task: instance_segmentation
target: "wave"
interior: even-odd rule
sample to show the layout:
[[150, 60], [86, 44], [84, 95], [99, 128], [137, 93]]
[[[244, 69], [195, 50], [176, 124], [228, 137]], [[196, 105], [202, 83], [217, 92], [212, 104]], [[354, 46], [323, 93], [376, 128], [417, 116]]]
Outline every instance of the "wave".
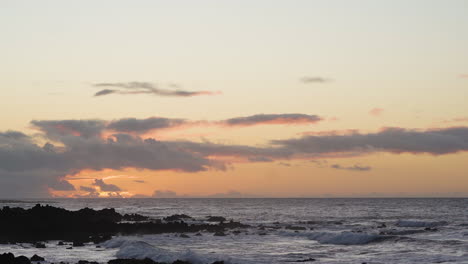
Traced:
[[399, 220], [396, 224], [396, 226], [401, 227], [433, 227], [446, 225], [449, 224], [445, 221], [422, 221], [404, 220]]
[[130, 238], [117, 237], [101, 244], [104, 248], [118, 248], [116, 255], [117, 258], [124, 259], [143, 259], [148, 258], [154, 261], [158, 262], [171, 263], [178, 260], [187, 261], [196, 264], [211, 263], [219, 259], [214, 259], [206, 257], [201, 256], [187, 249], [186, 251], [182, 253], [174, 252], [161, 248], [153, 246], [146, 242]]
[[376, 234], [358, 233], [346, 231], [338, 233], [334, 232], [319, 232], [308, 234], [308, 238], [316, 241], [322, 244], [348, 245], [361, 245], [379, 241], [383, 240], [387, 237]]

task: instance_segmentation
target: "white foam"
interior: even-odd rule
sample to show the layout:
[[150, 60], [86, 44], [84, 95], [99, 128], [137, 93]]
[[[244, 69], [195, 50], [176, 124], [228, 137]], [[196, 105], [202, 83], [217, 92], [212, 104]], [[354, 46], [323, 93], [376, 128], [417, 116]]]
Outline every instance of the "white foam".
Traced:
[[153, 246], [143, 241], [138, 240], [135, 238], [127, 238], [118, 237], [105, 242], [101, 245], [107, 248], [118, 248], [116, 255], [117, 258], [126, 259], [143, 259], [148, 258], [154, 261], [159, 262], [166, 262], [171, 263], [178, 260], [188, 261], [195, 264], [209, 263], [214, 262], [209, 259], [203, 257], [188, 249], [182, 253], [178, 253], [174, 252], [161, 248]]
[[324, 244], [347, 245], [361, 245], [370, 243], [382, 237], [376, 234], [358, 233], [346, 231], [338, 233], [334, 232], [317, 232], [308, 234], [308, 238], [314, 240], [318, 241], [320, 243]]
[[433, 227], [445, 225], [448, 223], [444, 221], [422, 221], [404, 220], [399, 220], [396, 224], [396, 226], [401, 227]]

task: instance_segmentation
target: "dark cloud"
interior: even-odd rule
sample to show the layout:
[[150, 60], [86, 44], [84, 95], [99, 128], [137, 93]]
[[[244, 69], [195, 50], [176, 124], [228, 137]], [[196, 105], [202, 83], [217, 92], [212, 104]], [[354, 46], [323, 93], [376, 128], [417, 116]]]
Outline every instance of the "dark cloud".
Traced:
[[355, 133], [342, 135], [305, 136], [297, 139], [277, 140], [272, 141], [273, 144], [281, 148], [287, 149], [295, 153], [312, 154], [337, 153], [344, 153], [355, 152], [360, 153], [379, 152], [402, 153], [426, 153], [438, 155], [460, 152], [468, 150], [468, 127], [456, 127], [450, 128], [424, 130], [414, 130], [399, 128], [388, 128], [376, 133], [363, 134]]
[[52, 189], [59, 191], [74, 191], [75, 189], [75, 187], [67, 181], [65, 180], [59, 180], [54, 182], [49, 185]]
[[107, 122], [100, 120], [34, 120], [30, 122], [34, 127], [44, 132], [47, 137], [52, 139], [56, 139], [60, 137], [68, 135], [79, 136], [87, 138], [99, 136], [105, 128]]
[[140, 133], [144, 133], [152, 130], [159, 129], [163, 129], [168, 128], [175, 127], [188, 123], [183, 119], [174, 119], [158, 117], [150, 117], [152, 118], [141, 119], [131, 118], [127, 118], [111, 121], [106, 128], [114, 131], [130, 133], [133, 132]]
[[364, 172], [365, 171], [369, 171], [373, 168], [369, 166], [365, 166], [357, 165], [357, 164], [352, 166], [348, 166], [348, 167], [337, 164], [334, 164], [329, 167], [331, 168], [341, 170], [358, 171]]
[[106, 192], [118, 192], [122, 191], [122, 189], [116, 185], [112, 184], [107, 184], [101, 179], [95, 179], [95, 181], [93, 184], [94, 186], [98, 186], [99, 187], [101, 191]]
[[204, 95], [212, 95], [219, 94], [219, 92], [203, 91], [188, 91], [179, 89], [175, 90], [171, 90], [158, 88], [155, 84], [144, 82], [129, 82], [127, 83], [98, 83], [93, 86], [98, 87], [109, 87], [115, 89], [104, 89], [97, 92], [94, 96], [102, 96], [112, 94], [150, 94], [159, 96], [180, 97], [188, 97]]
[[223, 124], [230, 126], [250, 126], [264, 124], [309, 124], [316, 123], [323, 120], [322, 118], [316, 115], [312, 115], [300, 114], [294, 113], [296, 114], [260, 114], [249, 116], [233, 118], [222, 121]]
[[94, 187], [80, 186], [80, 190], [83, 191], [92, 193], [97, 191], [96, 190]]
[[110, 95], [108, 94], [118, 93], [118, 90], [104, 89], [102, 90], [101, 90], [95, 93], [94, 96], [97, 96], [95, 97], [99, 96]]
[[301, 82], [306, 83], [322, 83], [329, 82], [332, 80], [327, 78], [315, 76], [305, 76], [300, 79]]

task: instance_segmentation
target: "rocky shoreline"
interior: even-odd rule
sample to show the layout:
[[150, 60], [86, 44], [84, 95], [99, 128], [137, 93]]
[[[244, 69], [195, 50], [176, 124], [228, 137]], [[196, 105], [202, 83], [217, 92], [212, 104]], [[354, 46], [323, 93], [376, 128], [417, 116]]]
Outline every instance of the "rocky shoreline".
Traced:
[[[175, 233], [185, 237], [185, 233], [193, 233], [206, 232], [211, 233], [215, 236], [223, 236], [228, 230], [250, 227], [247, 225], [233, 221], [228, 221], [224, 217], [214, 216], [209, 216], [205, 221], [193, 223], [186, 223], [193, 218], [187, 215], [173, 215], [160, 219], [151, 219], [145, 216], [137, 214], [119, 214], [113, 208], [98, 210], [87, 208], [76, 211], [72, 211], [47, 205], [43, 206], [39, 204], [29, 209], [4, 207], [0, 211], [0, 244], [30, 243], [37, 248], [46, 248], [45, 241], [59, 241], [58, 245], [66, 246], [66, 250], [83, 246], [87, 243], [93, 243], [100, 248], [98, 244], [108, 240], [115, 236], [124, 235], [158, 234], [169, 233]], [[30, 259], [24, 256], [15, 256], [11, 253], [2, 253], [0, 257], [0, 264], [26, 264], [46, 261], [42, 257], [35, 255]], [[148, 259], [115, 259], [108, 262], [110, 264], [164, 264]], [[97, 263], [81, 260], [75, 264], [98, 264]], [[190, 262], [178, 260], [171, 264], [190, 264]], [[223, 264], [219, 260], [213, 264]], [[57, 264], [74, 264], [61, 262]]]
[[138, 214], [124, 215], [119, 214], [113, 209], [107, 209], [97, 210], [86, 208], [76, 211], [72, 211], [47, 205], [43, 207], [39, 204], [30, 209], [4, 207], [0, 212], [0, 244], [21, 243], [31, 243], [41, 247], [43, 241], [55, 240], [72, 243], [73, 246], [80, 246], [91, 241], [96, 244], [108, 240], [113, 236], [122, 235], [177, 233], [197, 233], [202, 231], [217, 234], [222, 234], [227, 230], [237, 228], [246, 228], [248, 225], [233, 221], [228, 221], [222, 217], [209, 217], [206, 222], [189, 224], [184, 221], [191, 217], [183, 215], [175, 215], [162, 219], [152, 219]]
[[[39, 263], [46, 260], [38, 255], [36, 255], [30, 258], [23, 256], [15, 256], [11, 253], [0, 254], [0, 264], [28, 264]], [[107, 264], [191, 264], [191, 262], [184, 261], [180, 260], [177, 260], [171, 263], [156, 262], [150, 259], [146, 258], [141, 260], [137, 259], [116, 259], [108, 261]], [[97, 262], [93, 262], [82, 260], [75, 263], [61, 262], [56, 263], [52, 262], [51, 264], [100, 264]], [[224, 264], [224, 261], [216, 261], [211, 264]]]

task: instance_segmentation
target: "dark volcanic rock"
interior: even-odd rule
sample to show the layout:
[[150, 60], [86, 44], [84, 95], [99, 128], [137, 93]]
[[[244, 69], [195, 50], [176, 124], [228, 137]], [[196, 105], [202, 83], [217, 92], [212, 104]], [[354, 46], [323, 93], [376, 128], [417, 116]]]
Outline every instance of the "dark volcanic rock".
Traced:
[[37, 248], [46, 248], [45, 244], [44, 243], [40, 243], [38, 242], [33, 245]]
[[290, 226], [286, 226], [285, 229], [290, 230], [299, 231], [308, 230], [304, 227], [300, 226], [296, 226], [288, 225]]
[[148, 258], [142, 260], [130, 259], [117, 259], [111, 260], [107, 263], [110, 264], [153, 264], [157, 263]]
[[164, 218], [162, 219], [169, 222], [176, 221], [182, 221], [186, 219], [192, 219], [192, 217], [184, 214], [175, 214]]
[[206, 221], [211, 222], [225, 222], [226, 220], [226, 218], [219, 216], [209, 216]]
[[37, 255], [33, 255], [30, 259], [32, 261], [45, 261], [45, 259], [44, 258]]
[[150, 218], [145, 216], [137, 214], [125, 214], [122, 218], [122, 220], [128, 221], [132, 221], [136, 222], [141, 221], [146, 221]]
[[0, 263], [13, 263], [15, 258], [13, 254], [11, 253], [5, 253], [0, 255]]
[[[226, 222], [224, 217], [211, 217], [209, 220], [220, 222], [216, 224], [190, 224], [180, 221], [172, 221], [164, 222], [158, 220], [139, 222], [122, 222], [122, 220], [127, 220], [131, 219], [135, 220], [144, 218], [143, 216], [133, 215], [122, 216], [113, 209], [109, 209], [95, 210], [87, 208], [76, 211], [71, 211], [55, 207], [37, 205], [30, 209], [15, 208], [5, 207], [0, 210], [0, 243], [20, 243], [24, 242], [33, 243], [37, 243], [37, 246], [42, 248], [44, 244], [39, 242], [51, 240], [61, 240], [58, 245], [66, 245], [62, 242], [72, 242], [74, 247], [78, 247], [89, 242], [99, 243], [107, 240], [116, 235], [154, 234], [171, 233], [196, 233], [204, 231], [214, 233], [221, 233], [228, 229], [236, 229], [250, 227], [241, 223], [232, 221]], [[176, 215], [169, 219], [188, 219], [188, 215]]]
[[220, 231], [216, 232], [215, 231], [214, 236], [226, 236], [226, 234], [224, 232]]
[[12, 263], [13, 264], [30, 264], [31, 262], [28, 257], [23, 256], [20, 256], [16, 257]]

